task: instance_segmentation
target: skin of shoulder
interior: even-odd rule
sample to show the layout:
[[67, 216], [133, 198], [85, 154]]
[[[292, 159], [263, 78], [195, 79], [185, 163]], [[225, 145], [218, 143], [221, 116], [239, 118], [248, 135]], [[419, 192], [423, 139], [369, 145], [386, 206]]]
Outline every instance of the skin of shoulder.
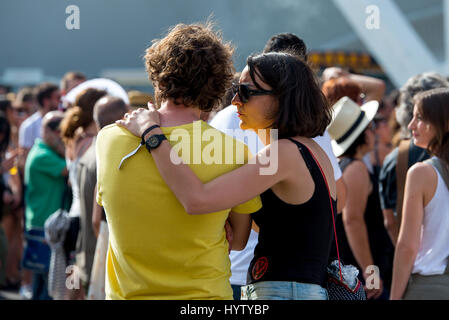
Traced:
[[406, 184], [406, 188], [408, 188], [412, 194], [422, 194], [424, 203], [423, 204], [424, 207], [429, 203], [436, 191], [437, 183], [437, 174], [431, 165], [423, 162], [418, 162], [409, 169], [407, 173]]
[[364, 183], [369, 183], [369, 174], [368, 170], [365, 165], [362, 161], [353, 161], [352, 163], [348, 165], [343, 174], [344, 176], [345, 182], [348, 186], [349, 185]]
[[[278, 141], [279, 157], [279, 168], [284, 167], [285, 172], [284, 173], [285, 181], [293, 182], [293, 186], [297, 185], [298, 181], [298, 177], [302, 181], [298, 182], [304, 187], [304, 178], [307, 177], [312, 180], [309, 182], [313, 184], [313, 180], [308, 168], [296, 145], [287, 139], [282, 139]], [[334, 179], [332, 164], [323, 150], [321, 149], [317, 143], [312, 140], [306, 141], [300, 138], [299, 141], [308, 147], [318, 162], [323, 171], [326, 176], [332, 197], [336, 198], [336, 187]], [[306, 192], [307, 187], [302, 191]], [[318, 147], [320, 151], [316, 149]]]
[[366, 207], [366, 201], [369, 195], [371, 184], [368, 170], [362, 161], [354, 161], [346, 167], [343, 173], [344, 180], [347, 187], [347, 192], [348, 194], [346, 206], [343, 210], [344, 214], [344, 219], [347, 219], [348, 223], [352, 218], [357, 220], [362, 218]]

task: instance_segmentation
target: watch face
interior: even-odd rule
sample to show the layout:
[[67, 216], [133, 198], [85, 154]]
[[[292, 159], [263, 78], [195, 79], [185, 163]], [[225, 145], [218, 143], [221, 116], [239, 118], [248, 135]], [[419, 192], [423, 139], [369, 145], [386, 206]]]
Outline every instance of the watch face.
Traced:
[[159, 142], [159, 140], [157, 136], [152, 136], [148, 139], [148, 143], [151, 148], [154, 148], [158, 146]]

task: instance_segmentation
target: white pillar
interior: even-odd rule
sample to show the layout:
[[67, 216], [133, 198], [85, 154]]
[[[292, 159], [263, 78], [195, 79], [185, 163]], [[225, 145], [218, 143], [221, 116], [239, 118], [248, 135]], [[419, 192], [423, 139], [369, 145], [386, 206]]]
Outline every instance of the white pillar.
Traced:
[[[395, 85], [399, 87], [403, 85], [410, 77], [422, 72], [433, 71], [444, 73], [444, 68], [435, 58], [432, 53], [420, 37], [394, 2], [390, 0], [333, 0], [336, 5], [353, 28], [370, 52], [388, 75]], [[373, 24], [369, 25], [372, 16], [366, 11], [369, 6], [377, 6], [380, 20], [377, 28], [372, 28]], [[445, 0], [445, 11], [449, 10], [447, 4], [449, 0]], [[449, 41], [446, 41], [446, 49], [448, 46]], [[446, 39], [449, 32], [446, 32]], [[444, 29], [448, 29], [447, 24]]]

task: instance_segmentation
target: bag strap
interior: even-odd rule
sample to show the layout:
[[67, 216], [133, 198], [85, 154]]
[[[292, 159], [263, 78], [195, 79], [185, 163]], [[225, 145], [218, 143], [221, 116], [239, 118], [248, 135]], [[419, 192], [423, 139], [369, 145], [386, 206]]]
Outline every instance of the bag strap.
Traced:
[[343, 281], [340, 258], [339, 251], [337, 236], [334, 211], [332, 203], [332, 198], [330, 192], [330, 191], [326, 177], [323, 171], [321, 166], [309, 148], [305, 145], [304, 145], [307, 149], [319, 168], [325, 183], [328, 192], [332, 216], [334, 233], [336, 246], [337, 255], [339, 266], [340, 281]]
[[396, 167], [396, 182], [397, 198], [396, 209], [397, 217], [399, 225], [400, 225], [402, 217], [402, 208], [404, 197], [406, 176], [408, 168], [409, 156], [409, 149], [411, 142], [410, 140], [403, 140], [399, 143], [398, 150], [398, 155]]
[[449, 171], [448, 166], [443, 163], [439, 158], [434, 157], [423, 162], [433, 165], [437, 170], [441, 176], [446, 185], [446, 186], [449, 190]]

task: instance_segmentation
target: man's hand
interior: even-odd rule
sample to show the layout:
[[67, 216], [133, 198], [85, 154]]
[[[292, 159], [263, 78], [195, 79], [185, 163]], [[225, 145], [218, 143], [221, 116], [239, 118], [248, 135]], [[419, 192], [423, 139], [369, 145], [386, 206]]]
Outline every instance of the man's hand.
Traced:
[[337, 67], [329, 67], [324, 70], [322, 74], [322, 80], [325, 81], [335, 78], [344, 77], [349, 75], [349, 73], [345, 70], [341, 68]]
[[233, 233], [232, 228], [228, 220], [226, 220], [225, 224], [226, 238], [229, 244], [229, 248], [228, 252], [229, 254], [232, 249]]
[[138, 137], [140, 137], [146, 129], [153, 125], [160, 125], [160, 116], [158, 111], [154, 107], [151, 103], [148, 103], [148, 109], [140, 108], [124, 115], [124, 119], [116, 121], [116, 124], [129, 130], [133, 134]]

